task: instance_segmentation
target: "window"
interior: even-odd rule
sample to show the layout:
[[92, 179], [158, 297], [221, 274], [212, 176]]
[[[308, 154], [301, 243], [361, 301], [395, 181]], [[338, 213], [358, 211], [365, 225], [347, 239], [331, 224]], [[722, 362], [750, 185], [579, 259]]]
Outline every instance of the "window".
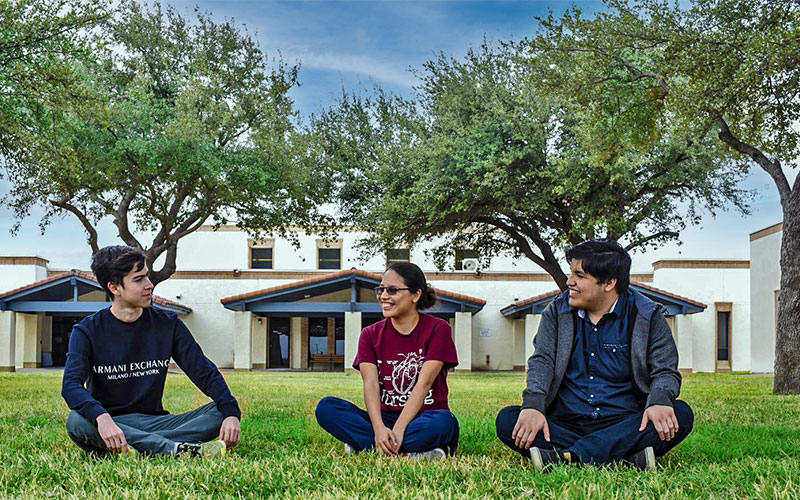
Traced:
[[340, 355], [344, 355], [345, 337], [345, 331], [344, 318], [339, 318], [335, 318], [334, 328], [335, 350], [335, 354]]
[[716, 309], [716, 370], [721, 371], [727, 371], [731, 370], [731, 333], [732, 325], [731, 321], [732, 309], [732, 303], [715, 303]]
[[717, 340], [717, 361], [730, 361], [729, 337], [730, 323], [730, 312], [717, 312], [718, 317], [717, 322], [718, 327]]
[[309, 318], [309, 360], [311, 355], [322, 354], [328, 354], [328, 318]]
[[274, 240], [253, 240], [251, 239], [247, 242], [250, 249], [250, 269], [273, 269], [273, 256]]
[[341, 248], [318, 248], [318, 269], [341, 269]]
[[273, 269], [273, 248], [251, 248], [251, 268], [256, 269]]
[[387, 262], [387, 268], [393, 264], [403, 262], [410, 262], [410, 249], [406, 248], [401, 248], [397, 249], [392, 249], [388, 250], [386, 258]]
[[318, 269], [341, 269], [342, 253], [342, 240], [331, 240], [318, 239], [316, 243], [317, 245], [317, 255]]
[[463, 259], [477, 259], [478, 257], [477, 251], [470, 249], [455, 249], [455, 270], [463, 270]]

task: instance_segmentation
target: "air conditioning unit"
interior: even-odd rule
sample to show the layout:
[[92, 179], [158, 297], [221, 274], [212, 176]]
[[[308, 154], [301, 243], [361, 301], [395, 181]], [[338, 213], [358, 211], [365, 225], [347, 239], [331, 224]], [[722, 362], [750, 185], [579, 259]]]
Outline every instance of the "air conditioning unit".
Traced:
[[478, 259], [472, 258], [467, 258], [462, 260], [462, 270], [470, 272], [477, 272], [479, 268], [479, 263]]

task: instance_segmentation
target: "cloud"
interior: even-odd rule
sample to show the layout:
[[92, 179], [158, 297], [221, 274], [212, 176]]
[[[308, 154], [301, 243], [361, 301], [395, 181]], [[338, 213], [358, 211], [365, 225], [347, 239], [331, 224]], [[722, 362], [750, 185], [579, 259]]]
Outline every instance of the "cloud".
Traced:
[[409, 69], [394, 61], [376, 61], [372, 57], [354, 54], [324, 52], [319, 54], [307, 53], [295, 56], [301, 61], [301, 68], [324, 70], [365, 75], [376, 80], [381, 83], [392, 84], [409, 88], [418, 83], [418, 79], [407, 70]]

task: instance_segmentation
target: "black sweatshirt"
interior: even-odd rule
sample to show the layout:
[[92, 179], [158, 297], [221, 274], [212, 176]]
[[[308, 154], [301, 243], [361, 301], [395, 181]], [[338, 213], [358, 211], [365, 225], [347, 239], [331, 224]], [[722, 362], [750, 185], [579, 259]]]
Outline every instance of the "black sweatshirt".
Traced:
[[107, 412], [112, 416], [131, 413], [166, 414], [161, 401], [171, 357], [198, 388], [215, 402], [223, 417], [241, 416], [237, 401], [230, 392], [224, 379], [214, 364], [207, 359], [183, 322], [174, 314], [147, 307], [136, 321], [128, 324], [114, 317], [108, 308], [87, 317], [77, 324], [72, 331], [62, 385], [62, 395], [69, 407], [93, 423], [99, 415]]

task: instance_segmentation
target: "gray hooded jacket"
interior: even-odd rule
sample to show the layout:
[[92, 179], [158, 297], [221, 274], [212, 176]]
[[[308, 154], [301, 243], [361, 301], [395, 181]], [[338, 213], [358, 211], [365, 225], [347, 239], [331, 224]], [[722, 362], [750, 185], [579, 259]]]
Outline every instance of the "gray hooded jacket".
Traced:
[[[680, 393], [681, 376], [678, 370], [678, 352], [670, 330], [662, 311], [662, 307], [635, 290], [632, 290], [637, 311], [630, 344], [631, 369], [636, 387], [647, 396], [645, 408], [654, 405], [670, 406]], [[545, 310], [534, 341], [534, 354], [528, 359], [527, 386], [523, 393], [523, 408], [534, 408], [544, 413], [555, 398], [567, 368], [573, 349], [575, 326], [575, 310], [568, 304], [569, 295], [567, 291], [557, 297]]]

